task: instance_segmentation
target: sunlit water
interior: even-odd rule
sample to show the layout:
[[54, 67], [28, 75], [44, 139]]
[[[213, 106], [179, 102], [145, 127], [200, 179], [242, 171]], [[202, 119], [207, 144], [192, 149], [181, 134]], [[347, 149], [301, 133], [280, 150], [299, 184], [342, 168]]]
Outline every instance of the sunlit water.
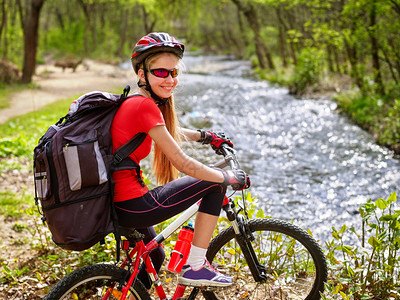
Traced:
[[[392, 192], [400, 190], [400, 161], [388, 150], [375, 144], [370, 135], [355, 125], [345, 117], [337, 113], [335, 101], [327, 100], [297, 99], [289, 95], [287, 89], [273, 86], [266, 82], [254, 79], [248, 62], [224, 60], [220, 57], [189, 57], [184, 60], [188, 71], [181, 76], [181, 84], [176, 93], [176, 103], [185, 114], [180, 118], [183, 125], [195, 129], [197, 124], [206, 120], [206, 128], [223, 130], [233, 141], [244, 170], [250, 175], [252, 182], [251, 193], [259, 199], [259, 204], [267, 214], [276, 218], [291, 220], [303, 227], [308, 228], [322, 241], [330, 238], [332, 225], [339, 228], [343, 225], [360, 227], [360, 218], [357, 212], [360, 205], [369, 199], [387, 198]], [[213, 161], [215, 156], [210, 148], [197, 152], [197, 159], [207, 162]]]

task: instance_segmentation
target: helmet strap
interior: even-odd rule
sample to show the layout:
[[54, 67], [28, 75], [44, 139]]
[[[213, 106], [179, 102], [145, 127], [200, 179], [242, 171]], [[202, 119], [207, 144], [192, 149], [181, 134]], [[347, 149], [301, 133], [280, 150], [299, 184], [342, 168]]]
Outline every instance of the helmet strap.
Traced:
[[155, 94], [152, 89], [150, 84], [149, 83], [147, 74], [147, 70], [145, 66], [145, 64], [143, 64], [143, 69], [146, 83], [140, 83], [140, 81], [137, 83], [139, 87], [145, 87], [145, 90], [147, 90], [155, 101], [158, 107], [166, 105], [168, 102], [168, 98], [162, 98]]
[[138, 87], [140, 88], [146, 86], [146, 84], [145, 83], [141, 83], [140, 80], [137, 82]]

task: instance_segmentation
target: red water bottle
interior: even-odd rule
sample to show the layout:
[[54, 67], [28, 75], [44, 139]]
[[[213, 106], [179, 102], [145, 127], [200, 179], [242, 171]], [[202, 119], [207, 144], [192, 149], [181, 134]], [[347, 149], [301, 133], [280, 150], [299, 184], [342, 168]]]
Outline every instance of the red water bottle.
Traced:
[[183, 266], [186, 262], [190, 251], [191, 245], [193, 238], [194, 229], [192, 224], [188, 222], [188, 225], [183, 227], [180, 231], [173, 252], [172, 250], [171, 258], [168, 265], [168, 269], [172, 272], [177, 272], [177, 273], [181, 272]]

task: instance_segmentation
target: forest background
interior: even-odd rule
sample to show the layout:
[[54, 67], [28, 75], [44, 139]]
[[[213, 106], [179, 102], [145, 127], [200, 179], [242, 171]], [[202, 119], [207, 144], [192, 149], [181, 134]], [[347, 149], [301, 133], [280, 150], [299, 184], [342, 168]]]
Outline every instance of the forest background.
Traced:
[[[61, 62], [75, 63], [88, 58], [115, 64], [128, 61], [135, 41], [150, 31], [167, 31], [185, 43], [187, 50], [213, 54], [226, 54], [251, 61], [256, 74], [261, 78], [289, 87], [289, 92], [298, 96], [315, 97], [328, 94], [338, 102], [338, 109], [347, 114], [358, 124], [372, 133], [377, 142], [400, 153], [400, 0], [144, 0], [0, 0], [0, 109], [9, 106], [9, 96], [20, 89], [37, 88], [33, 80], [37, 65]], [[329, 299], [394, 299], [400, 299], [399, 290], [400, 259], [397, 255], [400, 245], [400, 212], [390, 211], [392, 217], [381, 221], [378, 227], [371, 223], [370, 231], [375, 233], [371, 242], [374, 254], [362, 260], [369, 263], [367, 272], [360, 267], [355, 268], [353, 262], [361, 261], [357, 249], [343, 246], [342, 235], [349, 230], [344, 226], [334, 231], [327, 255], [332, 265], [331, 280], [327, 289]], [[38, 253], [34, 260], [8, 266], [1, 260], [0, 297], [4, 294], [6, 299], [21, 292], [22, 298], [26, 275], [32, 280], [36, 269], [36, 287], [29, 290], [33, 299], [71, 269], [72, 256], [51, 247], [48, 235], [47, 241], [32, 247]], [[13, 220], [23, 214], [33, 214], [32, 208], [21, 213], [17, 210], [32, 199], [27, 193], [17, 200], [15, 194], [0, 192], [1, 214]], [[363, 222], [368, 226], [369, 217], [374, 217], [376, 211], [388, 209], [397, 195], [393, 194], [389, 200], [380, 199], [364, 206]], [[97, 248], [75, 258], [82, 265], [103, 259], [104, 251]], [[30, 230], [39, 232], [44, 229], [37, 224], [31, 227], [16, 221], [11, 228], [16, 232]], [[0, 157], [14, 159], [16, 152], [7, 153], [7, 140], [0, 144]], [[344, 261], [337, 263], [336, 252], [342, 252]], [[41, 270], [34, 267], [35, 260], [42, 260]], [[2, 135], [13, 129], [0, 126]], [[390, 265], [385, 253], [390, 248]], [[388, 230], [390, 235], [381, 235]]]
[[30, 84], [37, 64], [45, 63], [48, 59], [78, 61], [87, 57], [115, 63], [129, 58], [134, 42], [150, 31], [167, 31], [185, 42], [188, 50], [200, 49], [205, 52], [231, 54], [238, 58], [251, 60], [256, 71], [261, 77], [273, 82], [289, 86], [290, 92], [299, 96], [324, 92], [333, 92], [341, 110], [349, 115], [360, 125], [371, 132], [379, 143], [400, 153], [400, 0], [394, 0], [159, 0], [0, 0], [0, 56], [1, 60], [0, 89], [9, 88], [9, 84], [14, 81]]

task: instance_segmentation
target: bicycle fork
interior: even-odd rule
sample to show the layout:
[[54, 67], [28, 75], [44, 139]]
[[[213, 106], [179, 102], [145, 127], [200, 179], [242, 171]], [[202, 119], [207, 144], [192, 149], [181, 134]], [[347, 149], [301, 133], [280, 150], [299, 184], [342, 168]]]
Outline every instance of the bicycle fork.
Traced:
[[[249, 227], [248, 228], [247, 220], [237, 213], [234, 202], [230, 198], [228, 202], [224, 202], [223, 209], [226, 213], [227, 217], [231, 224], [236, 236], [236, 240], [244, 256], [253, 277], [256, 282], [264, 282], [267, 278], [265, 266], [264, 266], [259, 262], [251, 242], [255, 239]], [[191, 293], [187, 300], [194, 300], [201, 288], [193, 288]]]
[[242, 252], [248, 265], [253, 277], [256, 282], [262, 282], [266, 280], [266, 272], [265, 267], [259, 262], [251, 242], [255, 240], [255, 239], [248, 225], [247, 219], [237, 213], [234, 202], [231, 199], [228, 204], [223, 207], [228, 219], [231, 223], [236, 236], [236, 240], [239, 245]]

